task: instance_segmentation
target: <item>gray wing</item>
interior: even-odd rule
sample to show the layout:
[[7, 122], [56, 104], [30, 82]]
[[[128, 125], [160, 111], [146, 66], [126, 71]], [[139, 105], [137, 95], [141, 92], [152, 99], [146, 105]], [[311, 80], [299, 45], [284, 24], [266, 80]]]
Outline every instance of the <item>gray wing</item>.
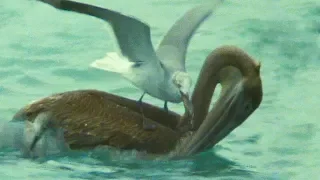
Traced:
[[168, 68], [172, 70], [185, 70], [185, 58], [187, 49], [189, 42], [197, 28], [211, 15], [213, 10], [221, 3], [224, 1], [222, 0], [215, 0], [209, 4], [205, 4], [195, 7], [188, 11], [177, 21], [175, 23], [167, 33], [164, 37], [159, 46], [157, 50], [157, 54], [161, 62]]
[[151, 61], [155, 61], [152, 63], [158, 63], [160, 66], [160, 63], [157, 58], [155, 51], [152, 45], [150, 34], [150, 27], [146, 24], [134, 18], [126, 16], [114, 11], [107, 9], [83, 3], [76, 2], [67, 0], [39, 0], [61, 10], [71, 11], [93, 16], [108, 22], [111, 26], [118, 42], [119, 47], [123, 55], [128, 57], [128, 59], [134, 62], [139, 63], [146, 63]]

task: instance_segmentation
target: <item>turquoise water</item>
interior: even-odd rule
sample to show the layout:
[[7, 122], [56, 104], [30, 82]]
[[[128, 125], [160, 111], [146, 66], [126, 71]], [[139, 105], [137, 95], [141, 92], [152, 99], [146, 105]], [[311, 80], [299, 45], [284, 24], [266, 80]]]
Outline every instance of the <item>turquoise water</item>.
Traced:
[[[34, 161], [22, 158], [19, 151], [0, 149], [0, 179], [109, 179], [260, 179], [320, 179], [320, 127], [319, 122], [320, 92], [320, 2], [316, 0], [255, 0], [235, 1], [227, 0], [208, 21], [203, 24], [191, 41], [187, 57], [187, 68], [195, 81], [205, 58], [211, 50], [221, 45], [232, 44], [242, 48], [262, 63], [261, 75], [263, 80], [264, 96], [262, 104], [246, 122], [210, 151], [189, 159], [178, 161], [150, 161], [136, 160], [134, 151], [125, 154], [99, 149], [88, 152], [76, 152], [63, 156], [56, 156]], [[0, 0], [0, 111], [2, 123], [8, 122], [18, 109], [31, 101], [55, 93], [69, 90], [95, 88], [134, 99], [138, 99], [142, 93], [118, 75], [93, 69], [88, 66], [93, 60], [100, 58], [108, 51], [113, 51], [113, 42], [107, 33], [105, 23], [95, 18], [77, 14], [58, 11], [44, 4], [29, 0]], [[151, 25], [154, 45], [160, 41], [162, 36], [177, 18], [187, 10], [201, 2], [193, 0], [119, 0], [115, 1], [93, 0], [85, 2], [110, 8], [139, 18]], [[169, 108], [177, 112], [184, 112], [181, 105], [169, 104]], [[144, 100], [162, 106], [162, 102], [146, 96]]]

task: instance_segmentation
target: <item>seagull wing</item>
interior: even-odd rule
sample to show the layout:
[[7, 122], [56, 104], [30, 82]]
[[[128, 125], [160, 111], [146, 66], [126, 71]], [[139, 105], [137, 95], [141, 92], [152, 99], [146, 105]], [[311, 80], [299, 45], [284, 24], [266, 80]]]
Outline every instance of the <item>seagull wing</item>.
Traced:
[[157, 50], [157, 54], [161, 62], [168, 68], [172, 70], [181, 70], [185, 71], [185, 58], [187, 49], [189, 42], [197, 28], [211, 15], [213, 10], [221, 3], [224, 1], [222, 0], [215, 0], [209, 4], [204, 4], [191, 9], [188, 11], [178, 20], [174, 24], [164, 37], [159, 46]]
[[126, 56], [130, 61], [140, 64], [149, 63], [154, 63], [160, 65], [160, 62], [157, 57], [154, 49], [152, 45], [150, 34], [150, 27], [146, 24], [134, 18], [120, 14], [120, 13], [107, 9], [83, 3], [66, 0], [39, 0], [52, 6], [58, 9], [63, 10], [76, 12], [93, 16], [108, 22], [111, 26], [118, 42], [119, 47], [121, 51], [122, 55]]

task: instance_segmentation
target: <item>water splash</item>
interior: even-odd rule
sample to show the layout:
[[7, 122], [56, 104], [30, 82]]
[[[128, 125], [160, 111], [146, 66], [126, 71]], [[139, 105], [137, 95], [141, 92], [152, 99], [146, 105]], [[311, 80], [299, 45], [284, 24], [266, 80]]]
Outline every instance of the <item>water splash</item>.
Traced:
[[30, 145], [33, 139], [37, 132], [37, 125], [33, 123], [25, 121], [20, 122], [5, 122], [0, 125], [0, 149], [4, 149], [16, 151], [20, 151], [22, 157], [34, 158], [37, 157], [46, 157], [46, 156], [58, 154], [65, 151], [67, 147], [60, 145], [65, 143], [63, 137], [63, 130], [51, 128], [46, 131], [36, 145], [32, 153], [29, 149]]

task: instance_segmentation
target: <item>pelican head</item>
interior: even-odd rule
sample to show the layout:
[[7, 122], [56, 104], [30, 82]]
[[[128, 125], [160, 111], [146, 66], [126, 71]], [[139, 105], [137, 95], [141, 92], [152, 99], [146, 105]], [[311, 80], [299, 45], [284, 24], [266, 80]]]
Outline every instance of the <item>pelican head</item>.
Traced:
[[218, 106], [216, 110], [209, 114], [207, 118], [211, 119], [211, 122], [207, 122], [208, 125], [212, 124], [211, 128], [208, 133], [209, 137], [208, 141], [211, 141], [205, 146], [212, 147], [217, 143], [224, 138], [233, 130], [245, 121], [259, 106], [262, 100], [262, 90], [260, 77], [253, 81], [247, 81], [245, 80], [235, 85], [234, 88], [230, 88], [226, 93], [222, 95], [221, 100], [215, 105]]
[[179, 154], [183, 156], [187, 155], [191, 155], [199, 152], [207, 150], [212, 147], [224, 138], [233, 130], [245, 121], [259, 106], [262, 100], [262, 89], [260, 77], [256, 79], [248, 81], [245, 80], [241, 81], [233, 86], [228, 88], [224, 91], [215, 105], [213, 110], [209, 112], [203, 123], [199, 128], [196, 133], [189, 142], [187, 146], [183, 148]]
[[186, 109], [187, 111], [188, 109], [189, 114], [193, 116], [193, 106], [190, 99], [190, 91], [192, 84], [192, 80], [189, 74], [185, 72], [181, 71], [178, 71], [173, 74], [173, 83], [179, 90], [181, 97], [182, 100]]

